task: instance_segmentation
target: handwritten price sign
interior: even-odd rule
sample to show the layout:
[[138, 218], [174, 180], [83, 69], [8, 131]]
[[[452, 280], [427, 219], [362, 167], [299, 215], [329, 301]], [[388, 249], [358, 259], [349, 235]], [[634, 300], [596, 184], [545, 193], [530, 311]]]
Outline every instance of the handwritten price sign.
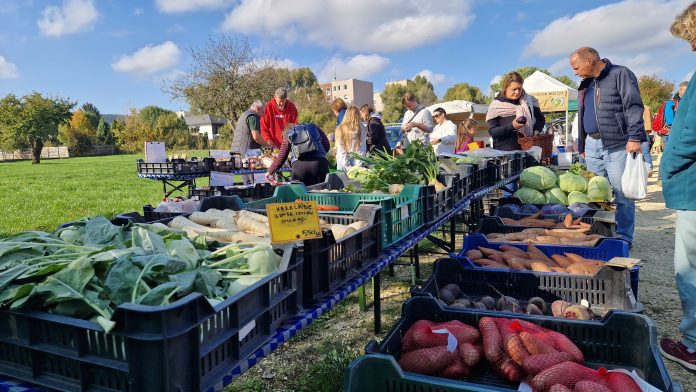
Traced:
[[298, 202], [269, 204], [266, 207], [267, 215], [269, 219], [271, 238], [272, 242], [288, 242], [309, 239], [322, 238], [322, 232], [319, 221], [316, 202], [312, 201], [296, 201]]

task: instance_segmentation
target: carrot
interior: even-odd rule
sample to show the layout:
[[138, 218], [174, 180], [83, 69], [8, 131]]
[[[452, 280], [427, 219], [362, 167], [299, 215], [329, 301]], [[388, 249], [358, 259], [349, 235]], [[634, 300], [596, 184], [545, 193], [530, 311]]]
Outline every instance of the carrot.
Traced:
[[338, 206], [332, 205], [317, 205], [317, 210], [320, 211], [340, 211], [340, 209]]

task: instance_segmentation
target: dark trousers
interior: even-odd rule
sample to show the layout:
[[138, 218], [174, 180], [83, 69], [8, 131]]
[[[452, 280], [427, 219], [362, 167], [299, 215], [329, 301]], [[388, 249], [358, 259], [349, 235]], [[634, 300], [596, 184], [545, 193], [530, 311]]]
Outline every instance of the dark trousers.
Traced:
[[292, 165], [292, 180], [301, 182], [308, 186], [314, 185], [321, 182], [325, 181], [326, 176], [329, 172], [329, 164], [327, 159], [323, 158], [316, 160], [301, 160], [295, 161]]

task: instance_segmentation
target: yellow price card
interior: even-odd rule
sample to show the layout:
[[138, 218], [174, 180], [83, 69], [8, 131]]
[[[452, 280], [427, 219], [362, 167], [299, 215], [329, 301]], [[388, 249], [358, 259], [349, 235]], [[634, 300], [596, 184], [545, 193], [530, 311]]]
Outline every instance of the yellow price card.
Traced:
[[289, 242], [301, 240], [321, 238], [322, 234], [317, 209], [317, 205], [315, 201], [296, 201], [298, 202], [268, 204], [266, 207], [267, 215], [269, 219], [270, 232], [272, 242]]
[[469, 143], [468, 146], [469, 150], [474, 150], [479, 149], [479, 146], [477, 142], [471, 142], [473, 143]]

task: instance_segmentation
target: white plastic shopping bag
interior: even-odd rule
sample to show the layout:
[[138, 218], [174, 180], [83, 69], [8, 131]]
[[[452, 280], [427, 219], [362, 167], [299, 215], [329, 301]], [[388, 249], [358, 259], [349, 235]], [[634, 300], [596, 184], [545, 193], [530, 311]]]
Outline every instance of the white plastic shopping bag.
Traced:
[[636, 200], [644, 199], [647, 195], [647, 186], [649, 170], [649, 166], [644, 161], [642, 153], [628, 153], [626, 159], [626, 163], [621, 182], [622, 190], [626, 198]]

